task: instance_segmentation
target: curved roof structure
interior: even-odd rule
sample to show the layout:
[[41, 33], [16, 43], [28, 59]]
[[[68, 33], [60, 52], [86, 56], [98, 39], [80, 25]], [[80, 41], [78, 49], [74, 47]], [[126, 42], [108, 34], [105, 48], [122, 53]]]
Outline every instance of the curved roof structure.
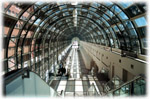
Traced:
[[[24, 67], [23, 62], [33, 59], [34, 62], [30, 61], [31, 66], [37, 62], [41, 62], [40, 64], [45, 64], [41, 61], [46, 62], [50, 60], [47, 60], [51, 57], [50, 50], [56, 48], [54, 47], [60, 48], [63, 44], [66, 46], [69, 44], [73, 37], [77, 37], [81, 39], [80, 40], [93, 43], [112, 48], [114, 48], [137, 54], [146, 54], [146, 27], [147, 23], [145, 15], [146, 15], [146, 3], [135, 3], [131, 2], [123, 3], [116, 3], [110, 2], [102, 3], [94, 2], [73, 4], [75, 3], [47, 3], [43, 2], [29, 3], [31, 4], [25, 3], [7, 3], [7, 2], [3, 4], [4, 8], [3, 15], [4, 13], [4, 24], [5, 28], [3, 36], [4, 36], [4, 59], [5, 73], [15, 69]], [[57, 42], [61, 42], [58, 45]], [[48, 53], [48, 55], [44, 53]], [[57, 53], [53, 53], [54, 55]]]

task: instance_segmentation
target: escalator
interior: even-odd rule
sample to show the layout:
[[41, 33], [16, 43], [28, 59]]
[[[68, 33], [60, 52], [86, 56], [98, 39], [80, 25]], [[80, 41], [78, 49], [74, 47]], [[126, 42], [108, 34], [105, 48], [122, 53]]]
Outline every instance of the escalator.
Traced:
[[4, 95], [8, 97], [27, 97], [32, 96], [36, 97], [40, 96], [49, 97], [59, 97], [59, 94], [51, 87], [42, 79], [35, 73], [31, 71], [27, 68], [23, 68], [25, 69], [21, 69], [14, 72], [10, 75], [8, 75], [4, 76]]
[[143, 76], [139, 76], [137, 77], [132, 80], [125, 83], [119, 87], [113, 90], [109, 91], [106, 95], [107, 96], [141, 96], [146, 94], [146, 82], [144, 77]]

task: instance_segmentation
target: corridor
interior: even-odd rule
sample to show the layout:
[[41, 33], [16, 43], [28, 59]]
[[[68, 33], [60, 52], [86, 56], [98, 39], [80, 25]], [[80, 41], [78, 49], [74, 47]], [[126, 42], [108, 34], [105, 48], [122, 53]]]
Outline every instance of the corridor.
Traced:
[[[49, 2], [42, 0], [44, 1], [39, 1], [27, 3], [21, 2], [10, 2], [8, 1], [2, 2], [2, 27], [2, 40], [3, 44], [2, 49], [2, 62], [3, 94], [6, 96], [40, 96], [77, 97], [96, 96], [100, 97], [107, 96], [121, 96], [146, 95], [146, 82], [147, 76], [146, 72], [147, 68], [148, 46], [147, 42], [148, 40], [146, 36], [147, 34], [146, 30], [148, 23], [146, 15], [148, 10], [146, 2], [136, 2], [132, 1], [126, 2], [121, 1], [115, 2], [110, 1], [106, 2], [95, 1], [87, 2], [80, 2], [83, 0], [72, 1], [66, 2], [62, 0], [62, 2]], [[66, 73], [70, 73], [68, 78], [63, 72], [57, 72], [60, 70], [65, 71], [66, 68]], [[63, 65], [65, 69], [60, 67]]]
[[[97, 86], [98, 86], [102, 87], [99, 85], [97, 85], [96, 81], [98, 82], [97, 78], [92, 76], [90, 71], [86, 69], [84, 63], [79, 49], [77, 48], [72, 48], [66, 60], [66, 64], [65, 66], [66, 70], [69, 70], [70, 72], [70, 77], [67, 79], [65, 76], [61, 77], [60, 83], [58, 85], [57, 92], [60, 93], [61, 93], [62, 89], [64, 91], [64, 95], [67, 96], [78, 96], [76, 97], [84, 96], [88, 96], [87, 94], [88, 91], [92, 93], [89, 94], [99, 94], [100, 96], [100, 92]], [[91, 86], [96, 89], [93, 90], [92, 88], [90, 89]], [[84, 68], [84, 71], [87, 71], [85, 72], [81, 72]]]

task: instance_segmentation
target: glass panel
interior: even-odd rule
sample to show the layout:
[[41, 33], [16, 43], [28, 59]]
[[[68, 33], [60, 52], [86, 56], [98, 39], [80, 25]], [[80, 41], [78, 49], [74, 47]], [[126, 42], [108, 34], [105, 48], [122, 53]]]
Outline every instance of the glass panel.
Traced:
[[8, 61], [8, 68], [11, 68], [9, 69], [10, 71], [15, 69], [15, 64], [14, 64], [15, 62], [15, 58], [9, 58]]
[[69, 12], [65, 12], [64, 11], [63, 16], [65, 16], [69, 15]]
[[49, 8], [48, 4], [47, 6], [43, 7], [42, 10], [45, 11], [49, 9]]
[[58, 14], [62, 11], [56, 11], [55, 14]]
[[67, 8], [66, 8], [61, 10], [64, 12], [68, 10]]
[[15, 48], [9, 48], [8, 51], [8, 57], [14, 56], [15, 52]]
[[124, 3], [120, 3], [120, 5], [124, 8], [126, 8], [133, 4], [133, 2], [126, 2]]
[[68, 11], [71, 11], [75, 8], [68, 8]]
[[115, 13], [119, 13], [121, 10], [118, 6], [114, 5], [111, 9], [113, 11], [115, 11]]
[[119, 96], [120, 94], [120, 89], [119, 89], [115, 91], [114, 94], [115, 96]]
[[109, 10], [105, 13], [107, 13], [107, 16], [108, 14], [111, 18], [114, 14], [110, 11]]
[[98, 23], [101, 24], [102, 23], [99, 19], [95, 21]]
[[138, 27], [142, 26], [146, 26], [147, 25], [147, 21], [146, 21], [145, 17], [142, 17], [138, 18], [134, 20]]
[[137, 35], [137, 34], [135, 30], [136, 29], [131, 29], [133, 30], [129, 30], [132, 37], [132, 35], [138, 36]]
[[43, 2], [36, 2], [35, 4], [39, 6], [45, 3]]
[[90, 5], [97, 8], [100, 6], [100, 5], [101, 4], [95, 2]]
[[6, 2], [3, 4], [4, 8], [6, 8], [9, 4], [10, 3]]
[[9, 47], [15, 47], [16, 43], [16, 38], [10, 38], [9, 45]]
[[15, 6], [16, 5], [12, 5], [7, 12], [7, 14], [12, 15], [10, 16], [18, 17], [18, 15], [21, 10], [20, 8]]
[[54, 12], [51, 10], [49, 10], [46, 14], [47, 15], [49, 15]]
[[87, 12], [88, 10], [83, 8], [82, 10], [83, 12]]
[[141, 38], [145, 38], [146, 36], [146, 27], [141, 27], [139, 28], [138, 29], [139, 33]]
[[128, 18], [124, 12], [121, 12], [119, 15], [121, 19], [128, 19]]
[[110, 2], [107, 2], [105, 4], [108, 6], [110, 6], [114, 3]]
[[30, 14], [27, 12], [25, 12], [21, 17], [21, 19], [26, 20], [27, 20], [27, 18]]
[[134, 81], [134, 94], [137, 95], [141, 95], [145, 94], [145, 80], [141, 79], [137, 79], [139, 80]]
[[147, 47], [147, 45], [146, 41], [147, 43], [146, 38], [142, 38], [141, 41], [142, 39], [143, 47]]
[[10, 28], [5, 26], [3, 30], [4, 30], [4, 33], [7, 37], [8, 33], [8, 32]]
[[31, 16], [33, 17], [28, 21], [32, 23], [36, 18], [35, 16]]
[[137, 15], [141, 14], [141, 10], [136, 6], [134, 5], [130, 7], [126, 10], [128, 12], [130, 17], [133, 17]]
[[110, 42], [112, 47], [114, 47], [114, 43], [112, 38], [110, 38]]
[[112, 28], [109, 28], [110, 32], [111, 31], [113, 38], [116, 38], [116, 34], [114, 32]]
[[91, 10], [95, 12], [96, 12], [96, 9], [91, 7], [88, 9]]
[[109, 19], [108, 15], [107, 17], [105, 13], [103, 16], [107, 21]]
[[124, 25], [129, 29], [134, 28], [132, 23], [130, 22], [132, 21], [128, 21], [124, 22]]
[[27, 38], [31, 38], [34, 33], [31, 31], [29, 31], [27, 35]]
[[37, 25], [38, 25], [41, 20], [42, 19], [38, 19], [33, 23]]
[[130, 84], [126, 85], [122, 87], [121, 86], [120, 95], [123, 96], [129, 96], [130, 94], [130, 89], [129, 85]]
[[120, 29], [121, 30], [123, 31], [124, 30], [124, 26], [121, 24], [118, 25]]
[[11, 37], [17, 37], [19, 32], [19, 29], [13, 29], [13, 31], [11, 35]]
[[24, 46], [23, 49], [24, 53], [28, 53], [29, 51], [29, 46]]
[[116, 32], [120, 31], [119, 30], [117, 26], [116, 25], [113, 27], [115, 31]]

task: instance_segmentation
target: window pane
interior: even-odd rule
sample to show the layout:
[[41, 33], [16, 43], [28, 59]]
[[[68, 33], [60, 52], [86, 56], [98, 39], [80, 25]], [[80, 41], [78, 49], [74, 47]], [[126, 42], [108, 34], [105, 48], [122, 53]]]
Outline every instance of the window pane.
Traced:
[[131, 22], [132, 21], [127, 21], [123, 23], [125, 24], [124, 25], [129, 29], [134, 28]]
[[132, 37], [134, 34], [136, 37], [137, 34], [135, 30], [136, 29], [131, 29], [133, 30], [129, 30]]
[[41, 20], [42, 19], [37, 19], [34, 24], [38, 25]]
[[104, 14], [103, 17], [107, 20], [110, 18]]
[[125, 8], [129, 7], [129, 6], [134, 3], [131, 2], [127, 2], [125, 3], [121, 3], [122, 7]]
[[139, 28], [141, 26], [146, 26], [147, 24], [146, 19], [144, 17], [140, 17], [142, 18], [135, 19], [135, 22]]
[[112, 7], [112, 11], [116, 11], [114, 12], [118, 13], [122, 10], [117, 6], [116, 5]]
[[142, 38], [141, 41], [142, 39], [143, 47], [147, 47], [146, 41], [147, 43], [146, 38]]
[[124, 14], [126, 13], [122, 12], [118, 15], [122, 18], [120, 19], [128, 19], [128, 17]]
[[91, 10], [95, 12], [97, 10], [94, 8], [90, 7], [89, 10]]
[[107, 13], [107, 16], [108, 14], [111, 18], [114, 14], [110, 11], [109, 10], [105, 13]]
[[124, 30], [124, 26], [121, 24], [118, 25], [121, 30], [123, 31]]

